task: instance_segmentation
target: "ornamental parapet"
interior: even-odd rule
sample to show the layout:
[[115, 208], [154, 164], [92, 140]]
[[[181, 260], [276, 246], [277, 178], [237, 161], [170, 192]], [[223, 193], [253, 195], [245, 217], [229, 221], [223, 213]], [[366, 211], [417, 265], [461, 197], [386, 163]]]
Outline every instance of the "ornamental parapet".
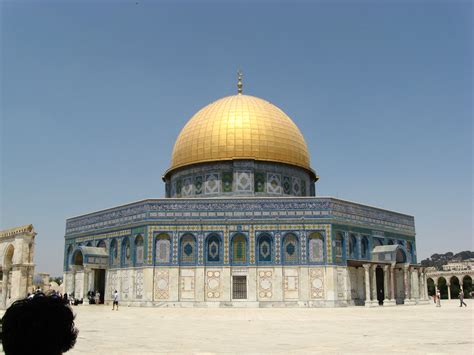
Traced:
[[286, 221], [300, 223], [331, 220], [335, 223], [343, 222], [348, 224], [369, 226], [375, 229], [400, 231], [411, 236], [415, 236], [414, 217], [400, 213], [329, 197], [311, 197], [289, 198], [239, 198], [217, 199], [149, 199], [68, 219], [66, 223], [66, 236], [115, 227], [154, 221], [162, 223], [171, 223], [181, 221], [188, 223], [198, 223], [212, 221], [239, 223], [251, 221], [260, 222], [274, 222], [276, 218], [282, 222]]

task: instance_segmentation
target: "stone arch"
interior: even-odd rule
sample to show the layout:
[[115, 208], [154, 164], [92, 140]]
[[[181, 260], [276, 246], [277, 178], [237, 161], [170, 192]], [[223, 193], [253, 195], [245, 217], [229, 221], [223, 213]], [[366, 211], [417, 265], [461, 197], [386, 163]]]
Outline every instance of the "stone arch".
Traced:
[[88, 241], [85, 245], [87, 247], [92, 247], [92, 241]]
[[282, 241], [282, 259], [283, 263], [288, 264], [295, 264], [299, 262], [299, 255], [300, 251], [299, 240], [298, 236], [295, 234], [290, 232], [285, 235]]
[[144, 240], [143, 235], [139, 234], [135, 236], [134, 247], [134, 263], [135, 265], [139, 265], [143, 264], [145, 256], [144, 245]]
[[206, 263], [218, 263], [222, 262], [222, 241], [221, 236], [216, 233], [210, 233], [205, 240], [205, 259]]
[[180, 239], [179, 259], [181, 264], [188, 264], [192, 265], [197, 263], [197, 247], [196, 238], [192, 233], [187, 233], [182, 235]]
[[427, 287], [428, 295], [430, 296], [434, 296], [436, 291], [435, 290], [435, 282], [432, 277], [428, 277], [427, 280]]
[[248, 259], [248, 241], [246, 235], [241, 233], [237, 233], [233, 235], [231, 242], [231, 259], [232, 265], [242, 265], [247, 263]]
[[449, 283], [450, 287], [449, 289], [451, 298], [458, 298], [461, 291], [461, 288], [462, 284], [459, 279], [456, 275], [452, 275], [449, 279]]
[[462, 283], [464, 295], [465, 297], [470, 298], [473, 290], [472, 282], [472, 278], [471, 275], [464, 275], [462, 278]]
[[441, 299], [447, 299], [448, 297], [448, 292], [447, 281], [445, 277], [443, 276], [441, 276], [437, 278], [437, 285], [439, 292], [440, 290]]
[[34, 246], [33, 242], [30, 242], [28, 245], [28, 251], [27, 262], [29, 263], [33, 263]]
[[13, 264], [13, 260], [15, 249], [13, 245], [11, 244], [9, 244], [6, 249], [3, 260], [3, 270], [10, 270]]
[[266, 263], [274, 261], [274, 240], [272, 236], [268, 233], [260, 233], [257, 238], [256, 248], [257, 247], [256, 253], [257, 257], [257, 263]]
[[325, 239], [323, 235], [319, 232], [311, 232], [308, 237], [308, 248], [307, 246], [308, 254], [308, 261], [311, 263], [323, 263], [325, 260]]
[[171, 239], [168, 233], [160, 233], [155, 237], [154, 260], [155, 264], [169, 264], [171, 261]]
[[102, 239], [98, 241], [96, 246], [100, 248], [105, 248], [105, 249], [107, 248], [105, 240]]

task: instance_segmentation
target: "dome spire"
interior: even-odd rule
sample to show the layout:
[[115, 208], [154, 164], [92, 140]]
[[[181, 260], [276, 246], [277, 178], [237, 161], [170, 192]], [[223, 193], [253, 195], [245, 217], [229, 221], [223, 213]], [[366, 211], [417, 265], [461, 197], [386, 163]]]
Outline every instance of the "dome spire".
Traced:
[[239, 69], [237, 73], [238, 75], [238, 81], [237, 85], [238, 89], [238, 93], [239, 95], [242, 94], [242, 86], [243, 88], [242, 79], [242, 75], [243, 77], [241, 70]]

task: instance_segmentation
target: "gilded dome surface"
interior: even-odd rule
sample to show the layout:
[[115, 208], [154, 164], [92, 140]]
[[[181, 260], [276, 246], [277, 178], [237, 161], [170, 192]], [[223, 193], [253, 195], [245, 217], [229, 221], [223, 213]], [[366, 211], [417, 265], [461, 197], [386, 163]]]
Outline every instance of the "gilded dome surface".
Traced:
[[191, 118], [180, 132], [173, 149], [170, 171], [183, 166], [199, 163], [235, 159], [253, 159], [263, 161], [278, 162], [298, 166], [310, 170], [310, 160], [307, 146], [303, 136], [294, 122], [279, 108], [267, 101], [253, 96], [239, 94], [222, 98], [204, 107]]

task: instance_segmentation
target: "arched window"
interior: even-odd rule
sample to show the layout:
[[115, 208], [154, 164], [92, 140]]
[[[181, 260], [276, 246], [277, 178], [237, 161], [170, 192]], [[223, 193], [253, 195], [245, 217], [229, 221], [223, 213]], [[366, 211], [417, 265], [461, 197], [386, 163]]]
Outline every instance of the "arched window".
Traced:
[[66, 252], [66, 270], [69, 270], [69, 268], [71, 264], [71, 256], [73, 248], [73, 246], [71, 245], [69, 245]]
[[273, 259], [273, 239], [270, 235], [266, 234], [258, 236], [258, 245], [257, 258], [258, 262], [271, 262]]
[[156, 238], [155, 245], [155, 263], [159, 264], [163, 264], [168, 263], [171, 261], [171, 243], [170, 238], [168, 234], [162, 233], [163, 234], [159, 234]]
[[335, 260], [336, 262], [340, 262], [343, 260], [344, 254], [344, 238], [341, 232], [337, 232], [336, 235], [334, 243], [334, 250]]
[[232, 262], [235, 264], [242, 264], [247, 262], [247, 241], [245, 236], [241, 234], [237, 234], [239, 235], [235, 235], [232, 239]]
[[206, 254], [207, 254], [206, 258], [207, 262], [211, 262], [212, 263], [221, 261], [221, 240], [219, 236], [215, 235], [209, 235], [206, 241]]
[[383, 245], [383, 241], [379, 238], [374, 237], [372, 240], [372, 242], [374, 247], [377, 246], [381, 246]]
[[116, 238], [111, 241], [110, 248], [110, 263], [113, 267], [114, 266], [118, 265], [119, 260], [118, 257], [118, 246]]
[[354, 258], [353, 259], [357, 257], [357, 241], [355, 235], [351, 234], [349, 240], [349, 252], [350, 258]]
[[92, 243], [93, 242], [89, 241], [86, 243], [86, 247], [92, 247]]
[[368, 259], [369, 257], [369, 242], [367, 237], [365, 236], [364, 235], [361, 239], [361, 258], [364, 259]]
[[130, 241], [128, 237], [127, 237], [123, 239], [122, 244], [122, 248], [121, 252], [122, 256], [122, 266], [127, 266], [131, 264], [131, 250]]
[[285, 236], [283, 240], [283, 262], [286, 263], [297, 263], [299, 260], [299, 243], [298, 239], [295, 235], [290, 233]]
[[190, 234], [188, 234], [181, 237], [180, 256], [180, 262], [186, 264], [195, 264], [196, 262], [196, 242], [194, 236]]
[[140, 234], [138, 234], [135, 238], [135, 264], [143, 264], [144, 260], [144, 240], [142, 235]]
[[411, 261], [412, 263], [413, 258], [412, 249], [412, 245], [410, 241], [406, 241], [406, 247], [405, 245], [406, 249], [407, 257], [410, 263]]
[[73, 255], [72, 261], [73, 265], [78, 266], [83, 266], [83, 262], [84, 262], [83, 258], [83, 254], [81, 250], [79, 248], [78, 251], [77, 249]]
[[309, 235], [308, 242], [308, 259], [310, 263], [319, 263], [324, 261], [324, 237], [318, 232], [314, 232]]
[[405, 252], [399, 247], [398, 248], [396, 254], [396, 263], [406, 263], [406, 261], [407, 261]]
[[100, 248], [106, 248], [106, 244], [104, 240], [99, 240], [97, 244], [97, 247]]

